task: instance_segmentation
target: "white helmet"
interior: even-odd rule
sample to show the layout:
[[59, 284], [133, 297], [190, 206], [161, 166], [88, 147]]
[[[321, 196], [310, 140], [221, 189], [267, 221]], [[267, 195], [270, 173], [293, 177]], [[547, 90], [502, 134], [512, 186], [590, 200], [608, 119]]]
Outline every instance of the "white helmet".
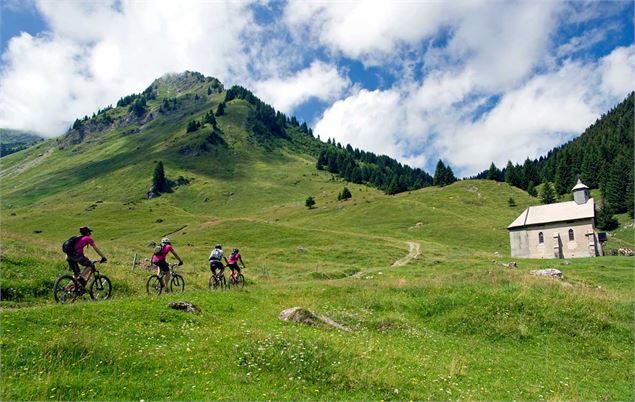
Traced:
[[165, 237], [163, 239], [162, 237], [161, 243], [164, 244], [171, 244], [169, 238]]

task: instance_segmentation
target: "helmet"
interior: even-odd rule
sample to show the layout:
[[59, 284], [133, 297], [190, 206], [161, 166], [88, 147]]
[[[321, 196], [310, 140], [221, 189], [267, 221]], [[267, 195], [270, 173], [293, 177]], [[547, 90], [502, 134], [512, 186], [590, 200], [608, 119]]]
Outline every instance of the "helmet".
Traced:
[[238, 248], [234, 248], [232, 252], [233, 253], [238, 253], [239, 251], [239, 249]]
[[222, 249], [222, 248], [221, 244], [216, 244], [215, 249]]
[[79, 230], [80, 234], [85, 235], [83, 236], [89, 235], [92, 233], [92, 229], [88, 226], [83, 226], [79, 228]]
[[171, 244], [170, 240], [168, 239], [170, 238], [165, 237], [163, 239], [162, 237], [161, 243], [164, 244]]

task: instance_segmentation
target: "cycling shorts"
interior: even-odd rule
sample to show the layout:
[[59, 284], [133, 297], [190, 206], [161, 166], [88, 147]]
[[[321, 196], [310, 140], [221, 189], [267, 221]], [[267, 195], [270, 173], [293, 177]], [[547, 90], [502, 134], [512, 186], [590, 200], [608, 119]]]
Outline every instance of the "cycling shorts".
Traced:
[[69, 267], [73, 272], [76, 276], [80, 275], [79, 265], [86, 267], [94, 268], [94, 265], [85, 255], [76, 253], [67, 254], [67, 260]]
[[221, 261], [217, 260], [210, 260], [210, 268], [213, 272], [216, 269], [224, 270], [224, 267]]
[[237, 270], [240, 274], [241, 270], [237, 263], [230, 263], [226, 266], [232, 271]]
[[162, 260], [160, 261], [153, 261], [152, 263], [157, 266], [159, 267], [162, 272], [169, 272], [170, 268], [167, 262], [168, 261]]

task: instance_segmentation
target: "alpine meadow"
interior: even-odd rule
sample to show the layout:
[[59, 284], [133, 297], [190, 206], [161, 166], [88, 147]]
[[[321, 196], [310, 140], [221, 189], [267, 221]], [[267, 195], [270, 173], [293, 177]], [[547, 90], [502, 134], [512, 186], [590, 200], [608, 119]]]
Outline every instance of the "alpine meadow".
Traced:
[[[76, 120], [63, 136], [42, 141], [29, 137], [0, 160], [1, 225], [0, 332], [1, 352], [1, 400], [530, 400], [634, 400], [634, 303], [633, 256], [610, 256], [612, 249], [635, 248], [633, 221], [633, 93], [577, 138], [533, 162], [487, 171], [472, 179], [457, 180], [451, 168], [440, 162], [434, 175], [387, 157], [316, 137], [306, 123], [281, 113], [241, 86], [226, 87], [218, 80], [192, 71], [160, 77], [143, 92], [122, 97], [118, 103]], [[528, 207], [540, 204], [545, 181], [554, 184], [558, 201], [571, 200], [570, 188], [591, 174], [591, 194], [610, 215], [603, 257], [566, 259], [512, 259], [507, 226]], [[111, 298], [93, 303], [87, 294], [72, 303], [56, 304], [52, 291], [56, 278], [70, 272], [60, 245], [82, 225], [91, 225], [95, 242], [109, 261], [96, 267], [113, 282]], [[145, 280], [157, 270], [144, 270], [143, 260], [152, 256], [154, 243], [167, 236], [184, 264], [176, 269], [185, 280], [185, 292], [148, 296]], [[210, 289], [208, 255], [218, 242], [228, 251], [238, 247], [246, 264], [244, 288]], [[283, 321], [278, 315], [293, 306], [311, 310], [310, 319]], [[561, 270], [563, 279], [532, 275], [530, 271], [549, 268]], [[192, 302], [200, 311], [193, 313], [171, 309], [170, 302]], [[585, 160], [582, 143], [594, 149]]]

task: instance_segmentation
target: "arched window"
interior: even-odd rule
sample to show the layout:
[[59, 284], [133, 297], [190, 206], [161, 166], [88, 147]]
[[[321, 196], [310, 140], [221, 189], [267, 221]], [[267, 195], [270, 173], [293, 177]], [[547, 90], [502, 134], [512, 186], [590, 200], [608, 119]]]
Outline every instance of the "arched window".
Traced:
[[538, 237], [539, 242], [540, 244], [544, 243], [544, 237], [543, 232], [539, 232]]
[[574, 233], [573, 229], [569, 229], [568, 233], [569, 239], [569, 241], [573, 241], [575, 240]]

